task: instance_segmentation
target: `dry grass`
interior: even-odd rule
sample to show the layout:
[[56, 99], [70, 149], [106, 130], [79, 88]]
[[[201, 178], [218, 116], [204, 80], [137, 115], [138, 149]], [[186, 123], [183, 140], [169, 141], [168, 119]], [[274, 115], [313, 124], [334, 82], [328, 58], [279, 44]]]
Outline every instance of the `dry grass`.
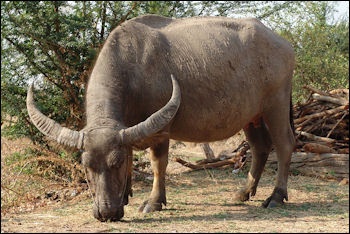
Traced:
[[125, 216], [121, 222], [112, 222], [102, 223], [94, 219], [91, 212], [91, 200], [86, 194], [74, 200], [63, 203], [58, 203], [39, 209], [34, 212], [5, 216], [2, 220], [2, 230], [12, 232], [127, 232], [349, 232], [349, 190], [347, 186], [340, 186], [334, 182], [321, 181], [316, 178], [297, 176], [291, 176], [289, 190], [290, 199], [283, 208], [265, 209], [260, 206], [262, 201], [266, 198], [273, 189], [271, 173], [266, 173], [262, 180], [256, 196], [246, 203], [236, 203], [231, 200], [232, 191], [236, 190], [245, 180], [240, 176], [233, 176], [227, 168], [226, 170], [199, 171], [174, 175], [169, 175], [167, 195], [168, 199], [168, 205], [163, 211], [149, 214], [142, 214], [137, 212], [137, 208], [148, 195], [151, 187], [150, 182], [140, 181], [134, 185], [134, 197], [130, 199], [130, 204], [125, 207]]
[[8, 140], [2, 137], [1, 154], [1, 214], [33, 210], [37, 207], [45, 206], [47, 202], [42, 199], [52, 191], [62, 191], [62, 196], [70, 190], [74, 190], [81, 191], [82, 189], [78, 182], [83, 176], [80, 165], [71, 162], [71, 160], [58, 157], [48, 151], [38, 147], [32, 144], [29, 139]]
[[[263, 175], [256, 196], [246, 203], [235, 203], [232, 199], [232, 192], [236, 191], [245, 181], [246, 173], [232, 174], [230, 169], [191, 171], [175, 163], [170, 161], [167, 179], [167, 200], [168, 204], [163, 211], [149, 214], [138, 213], [137, 208], [150, 193], [152, 181], [147, 180], [135, 181], [133, 186], [134, 196], [129, 200], [130, 204], [125, 207], [125, 216], [121, 222], [111, 222], [101, 223], [92, 217], [92, 201], [85, 189], [78, 195], [63, 200], [63, 195], [57, 199], [43, 198], [42, 194], [51, 190], [43, 185], [49, 181], [36, 181], [41, 190], [41, 196], [39, 200], [29, 200], [20, 206], [25, 208], [25, 204], [37, 204], [36, 207], [9, 211], [2, 215], [1, 232], [148, 232], [287, 232], [349, 232], [349, 187], [340, 185], [335, 181], [325, 181], [315, 177], [290, 176], [289, 183], [289, 200], [283, 208], [265, 209], [261, 207], [261, 203], [273, 190], [275, 171], [267, 169]], [[31, 186], [23, 173], [17, 176], [17, 184], [22, 186], [24, 191]], [[174, 147], [172, 152], [176, 152], [182, 154], [183, 150], [189, 150], [185, 147]], [[63, 194], [66, 189], [57, 187], [55, 191], [59, 191]], [[199, 157], [195, 151], [193, 158]], [[12, 175], [18, 175], [18, 171]], [[7, 176], [2, 174], [2, 178]]]

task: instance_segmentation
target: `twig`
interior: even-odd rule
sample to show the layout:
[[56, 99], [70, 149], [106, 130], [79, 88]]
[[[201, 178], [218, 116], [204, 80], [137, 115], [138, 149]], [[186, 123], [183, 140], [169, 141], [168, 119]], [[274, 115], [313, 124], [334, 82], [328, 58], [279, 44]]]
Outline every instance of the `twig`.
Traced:
[[345, 116], [349, 114], [347, 113], [346, 111], [343, 115], [337, 122], [329, 132], [326, 137], [328, 138], [334, 130], [340, 123], [345, 117]]
[[23, 169], [31, 162], [26, 162], [21, 168], [19, 172], [17, 174], [15, 178], [14, 179], [12, 188], [13, 187], [17, 184], [16, 183], [18, 178], [23, 171]]
[[2, 184], [1, 183], [1, 188], [5, 189], [6, 191], [6, 189], [11, 191], [16, 194], [20, 196], [23, 196], [23, 194], [21, 194], [13, 190], [13, 189], [6, 186]]

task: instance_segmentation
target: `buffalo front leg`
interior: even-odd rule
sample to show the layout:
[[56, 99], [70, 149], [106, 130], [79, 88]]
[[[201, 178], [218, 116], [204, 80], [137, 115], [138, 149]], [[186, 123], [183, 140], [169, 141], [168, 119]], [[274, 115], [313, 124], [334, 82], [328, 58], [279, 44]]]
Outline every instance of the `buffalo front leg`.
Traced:
[[150, 148], [151, 149], [150, 158], [152, 168], [154, 175], [153, 183], [153, 187], [149, 198], [140, 206], [139, 211], [145, 213], [162, 210], [162, 204], [166, 205], [165, 177], [166, 169], [168, 162], [169, 140], [169, 139], [155, 146]]
[[234, 199], [237, 201], [245, 201], [249, 200], [250, 196], [254, 196], [266, 162], [272, 147], [272, 144], [269, 132], [266, 128], [264, 121], [260, 118], [258, 127], [253, 125], [255, 124], [251, 123], [244, 130], [244, 131], [251, 149], [252, 155], [252, 161], [251, 166], [249, 171], [246, 185], [240, 190], [236, 193]]

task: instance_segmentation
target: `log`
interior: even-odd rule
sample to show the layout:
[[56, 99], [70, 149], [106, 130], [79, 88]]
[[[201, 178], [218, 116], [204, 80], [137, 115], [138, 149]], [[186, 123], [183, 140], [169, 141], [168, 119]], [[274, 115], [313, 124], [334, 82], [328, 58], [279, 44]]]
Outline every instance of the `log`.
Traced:
[[[296, 170], [300, 172], [305, 175], [312, 176], [319, 176], [323, 178], [349, 178], [349, 154], [335, 154], [331, 153], [319, 154], [315, 153], [295, 152], [292, 157], [290, 168], [292, 170]], [[276, 154], [272, 154], [270, 158], [276, 157]]]
[[333, 96], [334, 95], [341, 97], [343, 97], [348, 100], [349, 100], [349, 89], [336, 89], [332, 90], [328, 93]]
[[320, 101], [324, 101], [333, 103], [339, 105], [344, 106], [348, 104], [350, 102], [342, 98], [338, 98], [327, 96], [322, 95], [315, 93], [313, 94], [312, 95], [313, 99]]
[[[298, 173], [303, 175], [310, 176], [315, 176], [326, 179], [336, 179], [349, 178], [349, 154], [339, 154], [327, 153], [323, 154], [300, 152], [293, 152], [290, 165], [290, 172]], [[277, 170], [277, 156], [275, 152], [271, 152], [269, 156], [265, 167]], [[247, 163], [251, 163], [251, 155], [250, 158], [247, 154]]]
[[314, 93], [316, 93], [327, 96], [331, 96], [329, 94], [323, 91], [307, 85], [304, 85], [303, 88], [307, 89], [313, 92]]
[[[290, 168], [290, 172], [308, 176], [316, 176], [321, 178], [330, 179], [336, 179], [349, 178], [349, 154], [323, 153], [321, 154], [315, 153], [297, 152], [293, 152], [291, 159]], [[218, 168], [223, 167], [229, 165], [235, 168], [240, 168], [247, 162], [248, 164], [251, 163], [251, 154], [249, 151], [244, 158], [244, 162], [241, 157], [235, 157], [212, 163], [202, 164], [200, 165], [187, 162], [178, 157], [174, 158], [174, 161], [179, 163], [194, 170], [207, 169]], [[278, 163], [276, 153], [271, 152], [266, 163], [265, 168], [269, 168], [277, 171], [277, 165]]]
[[304, 151], [309, 152], [322, 154], [323, 153], [337, 153], [337, 151], [325, 145], [316, 143], [306, 143], [303, 147]]
[[331, 138], [317, 136], [313, 134], [308, 133], [303, 131], [299, 131], [298, 130], [294, 131], [298, 134], [299, 134], [308, 138], [315, 141], [320, 141], [329, 143], [333, 143], [337, 141], [336, 140]]
[[295, 116], [297, 116], [296, 119], [309, 114], [314, 113], [314, 108], [318, 108], [319, 104], [318, 102], [312, 101], [313, 102], [302, 104], [300, 104], [294, 108], [296, 110], [293, 112], [298, 113], [300, 113]]
[[313, 118], [317, 118], [322, 117], [327, 115], [331, 115], [346, 109], [346, 106], [342, 105], [344, 106], [339, 106], [339, 107], [327, 110], [313, 114], [307, 115], [294, 120], [294, 123], [297, 124], [298, 124], [308, 119]]
[[[319, 119], [315, 121], [316, 120], [310, 119], [309, 119], [303, 122], [299, 125], [298, 126], [297, 130], [299, 130], [303, 129], [304, 132], [311, 132], [315, 129], [319, 128], [319, 124], [320, 125], [325, 121], [323, 116], [323, 118], [321, 119]], [[306, 126], [305, 122], [311, 122], [313, 123]]]

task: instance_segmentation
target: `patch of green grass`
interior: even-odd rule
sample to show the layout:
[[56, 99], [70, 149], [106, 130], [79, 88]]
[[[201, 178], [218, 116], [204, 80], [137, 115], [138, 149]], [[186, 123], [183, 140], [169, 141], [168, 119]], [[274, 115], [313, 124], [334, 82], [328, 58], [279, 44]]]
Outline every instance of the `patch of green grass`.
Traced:
[[223, 211], [225, 212], [220, 212], [216, 214], [215, 213], [212, 217], [215, 219], [228, 219], [233, 215], [229, 212]]
[[15, 152], [8, 156], [4, 159], [4, 162], [6, 166], [10, 166], [14, 164], [29, 158], [31, 157], [40, 155], [40, 152], [31, 148], [27, 148], [23, 151], [25, 152]]
[[343, 198], [348, 198], [349, 196], [349, 194], [330, 194], [330, 198], [334, 203], [338, 203], [342, 201], [343, 200], [345, 199]]
[[296, 210], [307, 211], [311, 209], [315, 207], [311, 204], [309, 203], [303, 203], [299, 206], [294, 206], [298, 209]]
[[284, 207], [280, 207], [282, 208], [272, 208], [275, 210], [273, 210], [274, 212], [279, 214], [284, 217], [289, 217], [291, 216], [291, 212], [287, 209]]
[[305, 184], [301, 186], [308, 192], [316, 192], [319, 188], [319, 187], [313, 184]]
[[10, 167], [12, 168], [13, 172], [18, 173], [29, 174], [33, 174], [35, 165], [32, 163], [26, 163], [25, 161], [31, 158], [33, 158], [40, 155], [40, 152], [31, 148], [27, 148], [22, 152], [15, 152], [5, 158], [4, 161], [5, 166]]
[[297, 168], [296, 170], [295, 168], [291, 170], [291, 174], [294, 176], [297, 176], [301, 174], [301, 173]]

